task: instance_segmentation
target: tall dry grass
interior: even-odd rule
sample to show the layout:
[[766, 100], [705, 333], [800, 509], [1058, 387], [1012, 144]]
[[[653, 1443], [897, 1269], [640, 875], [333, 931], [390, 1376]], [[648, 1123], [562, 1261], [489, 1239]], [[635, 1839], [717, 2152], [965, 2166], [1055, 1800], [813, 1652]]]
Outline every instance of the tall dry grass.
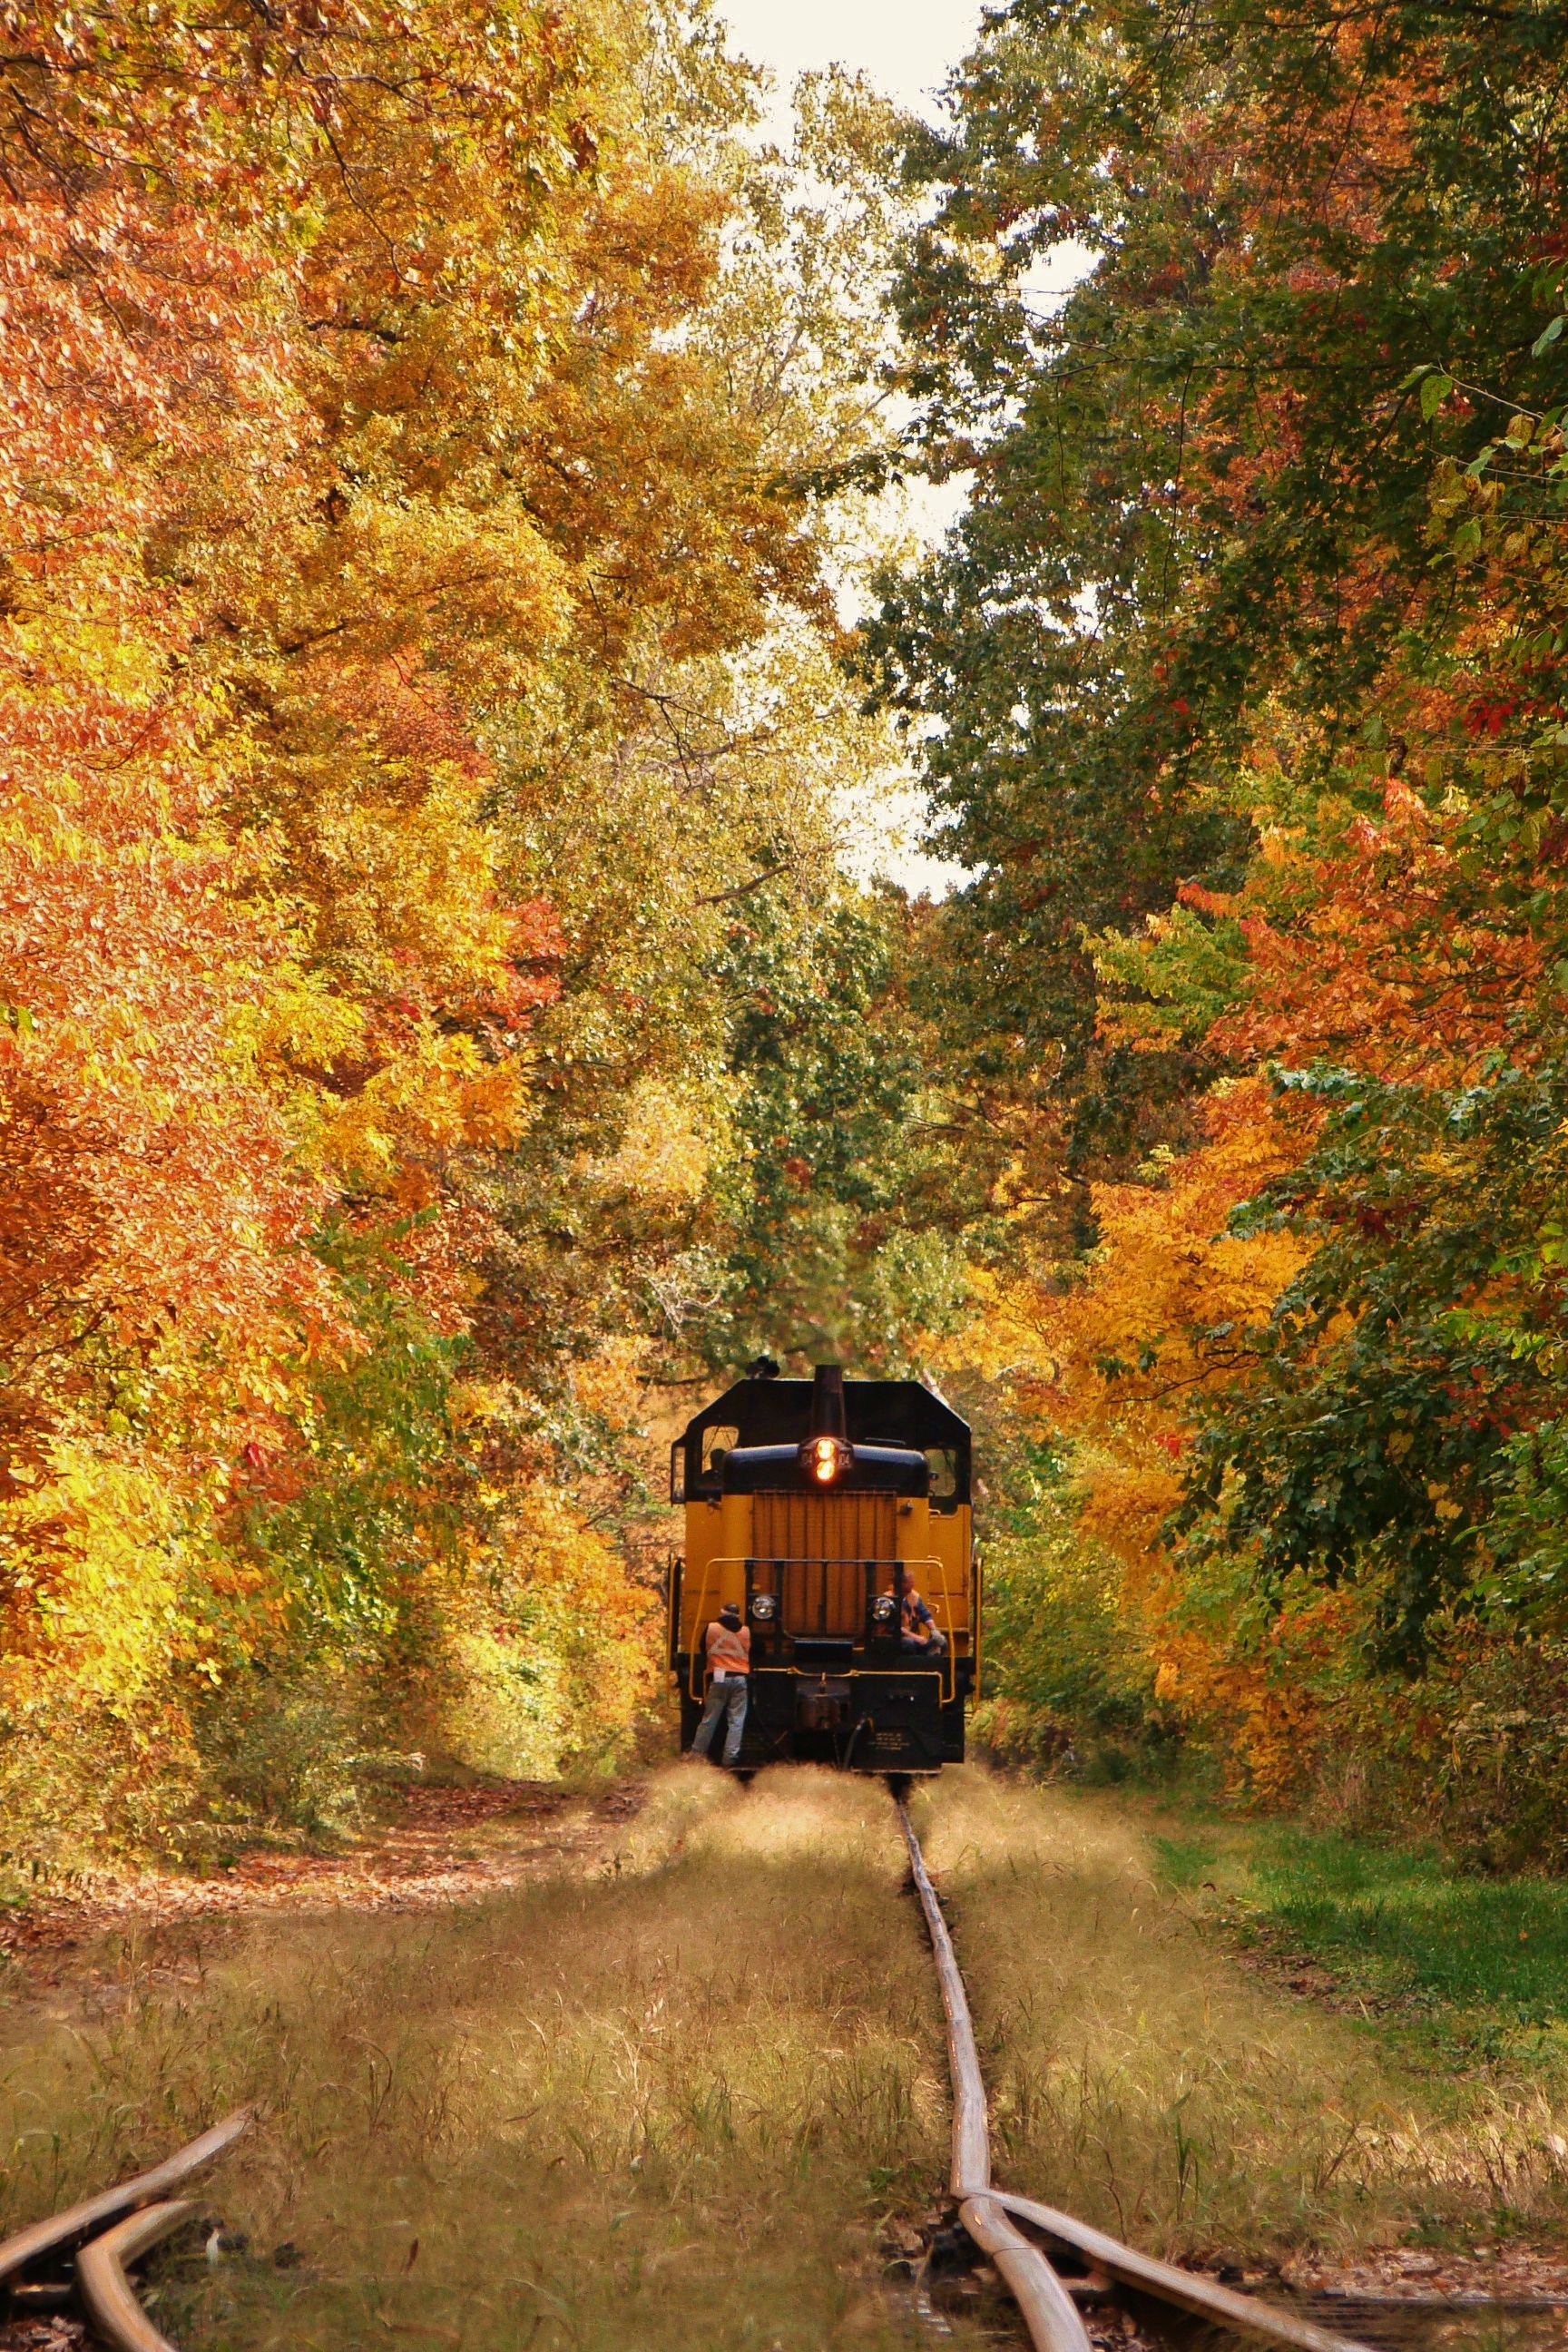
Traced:
[[1438, 2076], [1407, 2065], [1365, 2025], [1293, 1999], [1247, 1974], [1152, 1876], [1144, 1837], [1114, 1801], [1009, 1784], [970, 1767], [916, 1799], [912, 1813], [949, 1908], [988, 2073], [997, 2177], [1156, 2252], [1182, 2255], [1393, 2237], [1413, 2222], [1439, 2226], [1463, 2220], [1560, 2222], [1568, 2208], [1568, 2115], [1556, 2113], [1552, 2089]]
[[[569, 1875], [435, 1918], [352, 1917], [268, 1924], [217, 1960], [131, 1958], [120, 1975], [123, 2005], [99, 2028], [62, 2030], [9, 2052], [7, 2220], [23, 2218], [158, 2149], [243, 2097], [266, 2103], [265, 2128], [206, 2193], [251, 2248], [214, 2266], [189, 2252], [161, 2266], [155, 2316], [188, 2352], [385, 2347], [393, 2334], [479, 2351], [672, 2352], [701, 2342], [783, 2352], [916, 2342], [916, 2323], [879, 2291], [878, 2218], [942, 2193], [948, 2129], [940, 2019], [917, 1914], [899, 1892], [903, 1854], [882, 1789], [806, 1770], [764, 1776], [747, 1792], [714, 1774], [684, 1768], [661, 1776], [649, 1806], [591, 1878]], [[283, 2270], [270, 2257], [286, 2242], [305, 2258]]]
[[[673, 2352], [703, 2342], [782, 2352], [915, 2344], [920, 2324], [880, 2284], [879, 2221], [941, 2201], [949, 2125], [940, 2014], [918, 1914], [900, 1891], [903, 1854], [883, 1790], [804, 1769], [763, 1776], [749, 1791], [704, 1770], [676, 1769], [589, 1876], [571, 1864], [536, 1885], [438, 1916], [275, 1919], [205, 1950], [192, 1933], [120, 1953], [52, 2019], [13, 2009], [0, 2066], [0, 2224], [23, 2221], [160, 2152], [243, 2097], [263, 2102], [266, 2123], [208, 2190], [209, 2207], [251, 2243], [212, 2265], [195, 2249], [161, 2263], [155, 2313], [186, 2352], [353, 2352], [402, 2335], [472, 2352]], [[952, 1915], [989, 2074], [998, 2176], [1161, 2252], [1208, 2253], [1390, 2235], [1416, 2220], [1563, 2215], [1560, 2122], [1544, 2095], [1407, 2073], [1372, 2033], [1249, 1979], [1153, 1880], [1138, 1827], [1110, 1802], [1010, 1786], [969, 1769], [917, 1795], [913, 1810]]]

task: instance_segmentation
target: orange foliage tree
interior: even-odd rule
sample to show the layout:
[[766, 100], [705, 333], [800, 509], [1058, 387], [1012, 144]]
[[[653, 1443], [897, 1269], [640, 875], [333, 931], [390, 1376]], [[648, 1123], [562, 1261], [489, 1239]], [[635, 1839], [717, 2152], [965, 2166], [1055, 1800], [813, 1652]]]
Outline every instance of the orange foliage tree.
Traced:
[[[817, 517], [784, 469], [777, 404], [737, 394], [723, 270], [741, 218], [751, 79], [677, 11], [473, 5], [60, 7], [12, 0], [0, 11], [0, 1343], [4, 1348], [0, 1702], [36, 1757], [75, 1692], [100, 1709], [105, 1818], [139, 1779], [200, 1775], [201, 1696], [262, 1660], [394, 1676], [471, 1625], [470, 1589], [517, 1597], [533, 1522], [519, 1496], [560, 1468], [504, 1380], [457, 1404], [478, 1307], [506, 1259], [494, 1209], [514, 1149], [550, 1112], [536, 1026], [562, 998], [571, 942], [510, 821], [535, 712], [550, 714], [555, 790], [601, 760], [639, 677], [718, 662], [763, 636], [785, 609], [825, 622]], [[563, 1626], [574, 1559], [599, 1600], [622, 1719], [647, 1682], [620, 1620], [647, 1617], [647, 1594], [610, 1605], [600, 1551], [565, 1533], [548, 1580]]]

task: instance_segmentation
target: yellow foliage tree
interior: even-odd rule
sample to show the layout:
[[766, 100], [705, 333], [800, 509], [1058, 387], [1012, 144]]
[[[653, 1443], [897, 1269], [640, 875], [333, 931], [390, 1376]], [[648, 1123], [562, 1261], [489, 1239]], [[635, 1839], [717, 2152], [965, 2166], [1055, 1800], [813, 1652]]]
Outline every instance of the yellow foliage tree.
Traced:
[[[821, 677], [833, 622], [814, 470], [854, 457], [876, 434], [871, 303], [840, 303], [887, 207], [888, 110], [840, 81], [816, 91], [795, 158], [753, 141], [755, 76], [680, 6], [608, 0], [289, 0], [266, 14], [185, 0], [79, 9], [14, 0], [0, 68], [0, 1711], [31, 1761], [89, 1752], [88, 1717], [167, 1790], [198, 1774], [204, 1691], [318, 1675], [328, 1699], [386, 1717], [377, 1676], [450, 1688], [454, 1643], [479, 1643], [514, 1694], [538, 1671], [533, 1759], [608, 1752], [647, 1680], [647, 1595], [559, 1485], [548, 1420], [583, 1343], [574, 1298], [532, 1276], [562, 1258], [558, 1225], [527, 1261], [502, 1223], [511, 1202], [588, 1193], [609, 1229], [696, 1214], [726, 1138], [713, 1110], [671, 1122], [706, 967], [763, 841], [807, 897], [832, 869], [826, 794], [786, 671]], [[573, 1267], [597, 1326], [626, 1310], [620, 1237]], [[509, 1384], [514, 1328], [530, 1313], [540, 1398]]]
[[1298, 1160], [1300, 1142], [1282, 1122], [1266, 1081], [1258, 1077], [1218, 1085], [1202, 1104], [1203, 1139], [1185, 1155], [1162, 1150], [1133, 1182], [1095, 1185], [1091, 1201], [1100, 1239], [1085, 1267], [1059, 1286], [1026, 1286], [1008, 1294], [1006, 1318], [1028, 1346], [1013, 1384], [1021, 1404], [1046, 1427], [1074, 1441], [1083, 1531], [1121, 1562], [1125, 1603], [1151, 1652], [1156, 1698], [1174, 1716], [1199, 1724], [1223, 1722], [1234, 1763], [1260, 1794], [1277, 1797], [1296, 1779], [1318, 1722], [1318, 1702], [1303, 1663], [1323, 1644], [1341, 1641], [1354, 1604], [1320, 1592], [1274, 1611], [1241, 1600], [1242, 1585], [1197, 1592], [1174, 1572], [1162, 1530], [1179, 1500], [1195, 1406], [1245, 1372], [1247, 1333], [1262, 1324], [1307, 1253], [1299, 1239], [1269, 1230], [1240, 1238], [1226, 1230], [1230, 1211]]

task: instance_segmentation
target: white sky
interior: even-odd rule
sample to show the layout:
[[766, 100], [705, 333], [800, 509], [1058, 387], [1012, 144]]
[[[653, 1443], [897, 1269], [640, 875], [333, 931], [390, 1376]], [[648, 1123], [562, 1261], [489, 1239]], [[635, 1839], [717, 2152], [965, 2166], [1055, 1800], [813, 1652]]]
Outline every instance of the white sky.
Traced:
[[[930, 121], [941, 119], [937, 92], [973, 44], [979, 31], [983, 0], [715, 0], [716, 12], [731, 26], [734, 49], [774, 75], [773, 133], [783, 141], [789, 137], [791, 91], [800, 72], [837, 63], [864, 73], [876, 89]], [[907, 769], [871, 782], [845, 809], [845, 866], [862, 883], [882, 873], [914, 893], [942, 897], [970, 878], [963, 866], [916, 847], [925, 822], [925, 794]], [[1040, 313], [1052, 310], [1091, 266], [1093, 257], [1086, 249], [1065, 244], [1031, 266], [1019, 280], [1020, 289]], [[941, 487], [912, 482], [906, 486], [900, 522], [936, 544], [963, 510], [967, 487], [956, 478]]]
[[837, 63], [864, 71], [875, 86], [907, 107], [932, 118], [936, 112], [932, 94], [972, 44], [980, 20], [980, 0], [717, 0], [717, 12], [733, 27], [735, 47], [755, 63], [771, 68], [777, 78], [779, 99], [786, 102], [796, 76], [803, 70]]

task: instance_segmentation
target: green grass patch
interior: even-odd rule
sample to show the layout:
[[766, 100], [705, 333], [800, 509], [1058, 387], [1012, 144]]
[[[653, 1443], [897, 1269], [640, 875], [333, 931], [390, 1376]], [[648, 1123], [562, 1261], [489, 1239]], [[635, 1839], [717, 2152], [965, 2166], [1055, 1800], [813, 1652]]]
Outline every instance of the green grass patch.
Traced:
[[1207, 1832], [1156, 1835], [1152, 1841], [1157, 1877], [1170, 1890], [1197, 1896], [1241, 1940], [1289, 1962], [1310, 1959], [1327, 1973], [1325, 1991], [1361, 1997], [1368, 2008], [1479, 2056], [1519, 2054], [1530, 2044], [1568, 2062], [1568, 1884], [1534, 1875], [1479, 1876], [1455, 1867], [1436, 1849], [1278, 1824], [1226, 1825]]
[[1182, 1840], [1157, 1835], [1150, 1840], [1155, 1859], [1157, 1878], [1162, 1886], [1174, 1890], [1190, 1890], [1210, 1878], [1216, 1866], [1216, 1850], [1211, 1842], [1204, 1839]]

